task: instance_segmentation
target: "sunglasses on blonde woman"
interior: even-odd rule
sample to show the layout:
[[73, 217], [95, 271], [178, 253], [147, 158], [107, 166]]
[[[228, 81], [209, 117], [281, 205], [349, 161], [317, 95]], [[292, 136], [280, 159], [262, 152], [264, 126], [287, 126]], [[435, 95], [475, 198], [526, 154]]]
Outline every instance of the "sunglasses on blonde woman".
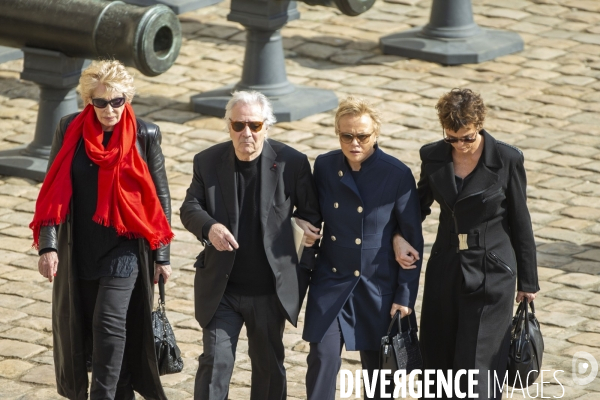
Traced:
[[264, 121], [236, 121], [230, 120], [230, 125], [232, 129], [236, 132], [240, 132], [244, 130], [246, 126], [254, 133], [259, 132], [262, 128], [264, 124]]
[[370, 134], [358, 133], [360, 134], [341, 133], [339, 134], [340, 140], [340, 141], [346, 144], [349, 144], [353, 142], [354, 138], [356, 138], [359, 144], [360, 143], [366, 143], [372, 135], [372, 133]]
[[96, 98], [91, 100], [92, 103], [94, 107], [101, 108], [101, 109], [105, 108], [110, 104], [112, 108], [118, 108], [124, 105], [126, 100], [125, 97], [118, 97], [120, 98], [115, 98], [110, 100], [106, 100], [101, 98]]

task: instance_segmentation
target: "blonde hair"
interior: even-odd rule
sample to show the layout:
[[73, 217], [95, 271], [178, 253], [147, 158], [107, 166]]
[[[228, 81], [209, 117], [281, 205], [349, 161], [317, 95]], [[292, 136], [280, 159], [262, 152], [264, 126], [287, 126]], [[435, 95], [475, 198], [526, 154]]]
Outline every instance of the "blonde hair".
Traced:
[[135, 94], [135, 88], [133, 84], [133, 78], [122, 63], [116, 60], [101, 60], [94, 61], [82, 72], [77, 89], [83, 100], [84, 106], [91, 103], [93, 93], [99, 85], [104, 85], [108, 91], [122, 93], [128, 103], [130, 104]]
[[340, 103], [335, 116], [335, 131], [339, 136], [339, 122], [342, 117], [349, 115], [359, 117], [363, 115], [367, 115], [371, 118], [373, 127], [373, 132], [377, 138], [380, 134], [381, 124], [381, 119], [377, 110], [372, 107], [370, 103], [363, 99], [351, 96], [349, 96]]

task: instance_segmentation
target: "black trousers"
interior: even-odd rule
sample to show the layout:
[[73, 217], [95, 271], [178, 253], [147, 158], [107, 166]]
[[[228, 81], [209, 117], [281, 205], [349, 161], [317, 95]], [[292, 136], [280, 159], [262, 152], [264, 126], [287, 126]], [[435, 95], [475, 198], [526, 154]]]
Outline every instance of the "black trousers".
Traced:
[[92, 338], [92, 343], [87, 342], [88, 352], [91, 349], [92, 379], [90, 393], [90, 400], [130, 400], [135, 399], [126, 360], [124, 359], [126, 336], [126, 318], [131, 297], [138, 274], [137, 265], [129, 278], [114, 277], [103, 277], [96, 280], [79, 280], [85, 329], [87, 338]]
[[287, 395], [286, 372], [283, 364], [285, 355], [282, 339], [286, 319], [280, 310], [279, 301], [276, 294], [259, 296], [246, 296], [233, 294], [225, 292], [215, 314], [207, 327], [203, 329], [203, 353], [199, 358], [199, 365], [195, 380], [194, 400], [224, 400], [228, 398], [229, 385], [234, 366], [236, 349], [241, 328], [245, 323], [249, 347], [248, 352], [252, 367], [251, 390], [250, 400], [285, 400]]
[[[341, 353], [344, 342], [340, 326], [337, 317], [326, 332], [321, 343], [310, 343], [310, 350], [307, 359], [308, 367], [306, 377], [307, 400], [335, 400], [336, 383], [337, 375], [341, 366]], [[379, 369], [379, 351], [373, 351], [361, 350], [360, 354], [362, 369], [369, 371], [369, 377], [372, 377], [373, 370]], [[380, 399], [380, 393], [379, 378], [377, 378], [377, 383], [374, 397], [367, 397], [366, 393], [363, 394], [365, 399]], [[392, 387], [388, 392], [394, 391]]]

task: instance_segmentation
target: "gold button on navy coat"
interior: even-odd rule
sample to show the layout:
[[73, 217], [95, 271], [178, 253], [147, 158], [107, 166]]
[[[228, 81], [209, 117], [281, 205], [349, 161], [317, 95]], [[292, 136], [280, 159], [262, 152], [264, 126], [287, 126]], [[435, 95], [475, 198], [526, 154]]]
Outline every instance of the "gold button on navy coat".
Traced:
[[[418, 289], [420, 262], [414, 270], [403, 270], [395, 260], [392, 244], [392, 236], [398, 232], [422, 254], [423, 246], [419, 201], [414, 178], [409, 168], [397, 159], [385, 153], [375, 145], [375, 152], [361, 164], [361, 170], [355, 179], [340, 149], [320, 156], [315, 160], [314, 173], [324, 225], [324, 234], [309, 289], [303, 336], [304, 340], [314, 343], [321, 342], [326, 331], [338, 315], [345, 344], [347, 350], [378, 350], [390, 320], [390, 311], [393, 303], [414, 308]], [[416, 327], [414, 312], [411, 316]], [[338, 209], [333, 206], [337, 201]]]

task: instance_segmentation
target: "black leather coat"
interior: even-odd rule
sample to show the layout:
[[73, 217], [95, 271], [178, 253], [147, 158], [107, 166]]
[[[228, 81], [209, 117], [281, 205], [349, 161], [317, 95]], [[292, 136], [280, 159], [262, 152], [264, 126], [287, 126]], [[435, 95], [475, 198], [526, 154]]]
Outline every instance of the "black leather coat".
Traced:
[[[67, 222], [57, 226], [42, 227], [40, 234], [39, 249], [52, 248], [57, 249], [59, 261], [57, 275], [54, 280], [52, 306], [53, 351], [58, 394], [73, 400], [87, 400], [88, 378], [86, 370], [82, 319], [77, 278], [72, 265], [72, 214], [68, 213]], [[126, 352], [133, 388], [145, 398], [163, 400], [166, 396], [161, 386], [154, 347], [151, 320], [151, 313], [153, 306], [153, 291], [154, 261], [169, 261], [169, 245], [152, 252], [146, 239], [139, 239], [140, 257], [140, 272], [131, 300], [127, 318], [127, 337]], [[162, 137], [159, 128], [154, 124], [137, 119], [137, 133], [136, 146], [139, 153], [146, 162], [157, 192], [160, 203], [169, 221], [171, 216], [170, 196], [163, 155], [160, 146]], [[67, 126], [78, 114], [72, 114], [62, 118], [55, 132], [48, 167], [50, 167], [62, 145]], [[76, 151], [84, 151], [82, 141]]]

